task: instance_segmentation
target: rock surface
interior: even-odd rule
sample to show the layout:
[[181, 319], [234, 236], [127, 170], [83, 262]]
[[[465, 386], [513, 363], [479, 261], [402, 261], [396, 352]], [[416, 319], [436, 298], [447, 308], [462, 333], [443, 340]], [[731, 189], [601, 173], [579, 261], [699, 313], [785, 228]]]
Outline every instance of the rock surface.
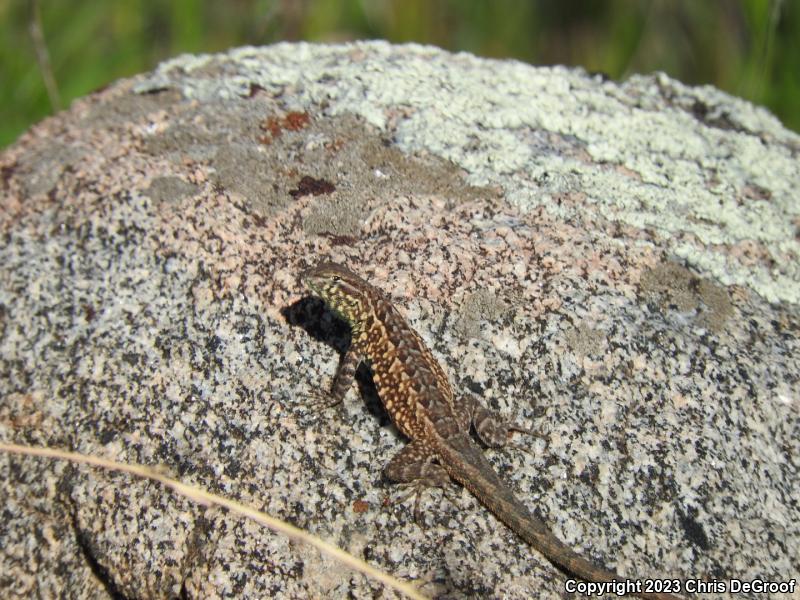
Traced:
[[[800, 317], [800, 139], [765, 111], [711, 88], [690, 88], [657, 73], [617, 83], [577, 70], [486, 60], [425, 47], [361, 43], [333, 46], [290, 44], [176, 58], [151, 73], [113, 84], [39, 124], [0, 154], [0, 439], [161, 466], [183, 480], [260, 508], [334, 542], [382, 569], [443, 598], [560, 598], [566, 576], [513, 535], [463, 490], [454, 489], [456, 507], [433, 492], [423, 497], [425, 528], [413, 522], [413, 503], [388, 503], [398, 492], [381, 478], [381, 467], [403, 445], [364, 377], [340, 410], [310, 411], [307, 396], [331, 379], [347, 335], [304, 291], [297, 275], [323, 258], [345, 263], [387, 292], [441, 360], [457, 389], [478, 392], [488, 405], [545, 434], [548, 440], [515, 439], [529, 450], [487, 451], [495, 467], [561, 539], [593, 560], [630, 577], [786, 581], [800, 572]], [[395, 597], [391, 592], [257, 526], [179, 498], [152, 483], [53, 461], [0, 454], [0, 586], [4, 597], [136, 598]]]

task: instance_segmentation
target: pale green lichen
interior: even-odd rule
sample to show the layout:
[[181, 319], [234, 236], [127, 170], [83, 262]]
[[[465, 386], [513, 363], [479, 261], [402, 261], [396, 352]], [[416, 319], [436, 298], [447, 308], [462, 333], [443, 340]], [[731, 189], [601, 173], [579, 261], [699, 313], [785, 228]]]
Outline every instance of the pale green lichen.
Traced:
[[[276, 94], [291, 88], [292, 109], [321, 111], [328, 115], [357, 114], [374, 126], [390, 132], [394, 143], [408, 152], [425, 151], [448, 160], [465, 170], [472, 185], [501, 185], [510, 201], [525, 211], [540, 206], [561, 217], [575, 217], [579, 211], [596, 210], [607, 219], [657, 232], [672, 254], [683, 257], [692, 266], [722, 282], [746, 285], [771, 301], [800, 302], [800, 266], [785, 264], [784, 256], [800, 256], [796, 227], [800, 206], [796, 199], [800, 173], [797, 155], [800, 139], [763, 109], [710, 87], [688, 87], [662, 74], [636, 76], [621, 84], [562, 67], [534, 67], [515, 61], [487, 60], [416, 45], [398, 47], [382, 42], [361, 42], [347, 45], [280, 44], [263, 48], [241, 48], [217, 56], [183, 56], [165, 63], [137, 86], [142, 91], [163, 87], [177, 88], [188, 97], [216, 99], [247, 95], [254, 84]], [[740, 262], [728, 249], [745, 240], [756, 240], [766, 258], [764, 265]], [[561, 193], [586, 193], [586, 205], [568, 206], [554, 201]], [[755, 186], [768, 192], [767, 200], [750, 200], [744, 191]], [[768, 264], [783, 264], [777, 272]], [[700, 243], [687, 245], [687, 237]]]

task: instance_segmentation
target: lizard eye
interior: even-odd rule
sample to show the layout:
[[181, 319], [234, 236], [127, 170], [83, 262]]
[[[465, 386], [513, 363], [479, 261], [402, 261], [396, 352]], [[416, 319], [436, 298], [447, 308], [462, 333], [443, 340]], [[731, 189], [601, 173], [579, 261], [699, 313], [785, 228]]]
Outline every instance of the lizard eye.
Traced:
[[340, 276], [336, 275], [332, 276], [332, 281], [335, 282], [339, 282], [341, 280]]

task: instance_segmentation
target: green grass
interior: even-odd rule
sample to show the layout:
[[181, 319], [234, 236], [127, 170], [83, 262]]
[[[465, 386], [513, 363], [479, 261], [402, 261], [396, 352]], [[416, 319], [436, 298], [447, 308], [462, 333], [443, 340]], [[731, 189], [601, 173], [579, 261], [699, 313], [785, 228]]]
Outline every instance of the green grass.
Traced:
[[43, 41], [50, 58], [50, 68], [41, 68], [31, 32], [35, 0], [0, 0], [0, 125], [0, 148], [10, 143], [31, 124], [59, 109], [58, 102], [46, 89], [45, 78], [51, 76], [63, 105], [116, 79], [149, 70], [164, 59], [185, 52], [214, 52], [245, 44], [262, 45], [284, 40], [339, 41], [380, 37], [395, 42], [415, 41], [492, 57], [514, 58], [535, 64], [579, 65], [617, 78], [659, 70], [689, 84], [710, 84], [767, 107], [792, 129], [800, 130], [800, 4], [797, 0], [731, 0], [712, 2], [692, 0], [561, 0], [557, 2], [541, 0], [261, 0], [177, 0], [169, 3], [158, 0], [43, 0], [39, 1]]

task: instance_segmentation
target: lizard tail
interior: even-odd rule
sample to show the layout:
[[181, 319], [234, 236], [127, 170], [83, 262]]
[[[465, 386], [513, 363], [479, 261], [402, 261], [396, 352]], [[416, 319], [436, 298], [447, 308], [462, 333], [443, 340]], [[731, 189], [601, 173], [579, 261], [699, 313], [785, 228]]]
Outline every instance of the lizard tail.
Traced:
[[[439, 450], [440, 460], [452, 478], [458, 481], [472, 493], [499, 519], [530, 545], [543, 554], [552, 562], [581, 579], [593, 582], [625, 581], [625, 579], [614, 572], [595, 565], [574, 551], [560, 540], [550, 531], [542, 520], [534, 516], [516, 497], [511, 490], [494, 471], [481, 450], [467, 434], [458, 434], [449, 438]], [[639, 597], [649, 600], [680, 600], [680, 597], [665, 593], [638, 593]]]

